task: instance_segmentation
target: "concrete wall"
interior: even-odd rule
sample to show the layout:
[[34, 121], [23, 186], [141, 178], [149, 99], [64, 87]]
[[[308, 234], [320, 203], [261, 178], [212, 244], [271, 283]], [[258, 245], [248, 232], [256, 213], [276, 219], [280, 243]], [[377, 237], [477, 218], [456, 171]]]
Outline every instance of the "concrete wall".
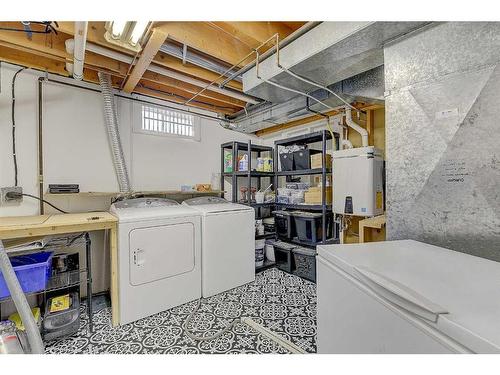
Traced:
[[437, 25], [385, 48], [387, 190], [388, 214], [387, 234], [389, 239], [410, 238], [500, 261], [500, 125], [500, 23], [467, 23], [451, 22]]
[[[45, 186], [51, 183], [79, 183], [81, 191], [94, 191], [109, 192], [118, 191], [104, 124], [102, 99], [100, 93], [44, 82], [43, 123]], [[134, 102], [118, 98], [119, 125], [126, 159], [134, 190], [178, 190], [182, 184], [211, 183], [211, 174], [220, 172], [220, 144], [232, 140], [248, 141], [249, 136], [223, 129], [214, 121], [201, 119], [201, 141], [197, 141], [161, 136], [133, 133], [134, 113]], [[19, 172], [19, 184], [26, 193], [38, 195], [37, 174], [37, 81], [39, 73], [26, 71], [19, 74], [16, 83], [16, 96], [17, 152]], [[14, 181], [12, 157], [11, 118], [11, 84], [13, 73], [19, 68], [2, 62], [0, 74], [1, 79], [0, 106], [0, 186], [12, 186]], [[94, 247], [93, 251], [95, 292], [109, 288], [108, 254], [105, 248], [103, 234], [97, 232], [92, 236]], [[51, 202], [63, 209], [72, 212], [109, 209], [110, 198], [50, 197]], [[25, 197], [21, 204], [0, 205], [0, 216], [38, 215], [38, 201]], [[46, 212], [52, 212], [48, 206]]]

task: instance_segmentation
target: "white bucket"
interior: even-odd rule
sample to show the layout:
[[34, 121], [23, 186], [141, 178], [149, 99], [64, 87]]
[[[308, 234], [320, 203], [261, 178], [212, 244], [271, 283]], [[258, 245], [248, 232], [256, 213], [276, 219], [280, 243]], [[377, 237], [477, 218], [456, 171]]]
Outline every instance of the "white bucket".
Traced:
[[272, 262], [275, 262], [274, 246], [270, 244], [266, 244], [265, 247], [265, 255], [266, 259], [267, 259]]

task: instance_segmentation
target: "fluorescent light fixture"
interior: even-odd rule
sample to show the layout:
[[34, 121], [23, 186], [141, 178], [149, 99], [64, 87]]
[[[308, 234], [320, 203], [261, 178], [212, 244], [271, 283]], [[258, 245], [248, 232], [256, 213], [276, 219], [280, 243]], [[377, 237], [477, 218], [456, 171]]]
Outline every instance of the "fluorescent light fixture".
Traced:
[[112, 36], [117, 39], [120, 39], [121, 35], [124, 33], [126, 25], [127, 25], [127, 21], [113, 21], [112, 24]]
[[131, 34], [130, 39], [131, 44], [136, 45], [146, 30], [147, 27], [149, 23], [149, 21], [136, 21], [135, 25]]
[[138, 53], [142, 48], [139, 42], [141, 38], [144, 34], [150, 22], [149, 21], [142, 21], [107, 21], [105, 27], [106, 31], [104, 35], [105, 38], [108, 42], [130, 50]]

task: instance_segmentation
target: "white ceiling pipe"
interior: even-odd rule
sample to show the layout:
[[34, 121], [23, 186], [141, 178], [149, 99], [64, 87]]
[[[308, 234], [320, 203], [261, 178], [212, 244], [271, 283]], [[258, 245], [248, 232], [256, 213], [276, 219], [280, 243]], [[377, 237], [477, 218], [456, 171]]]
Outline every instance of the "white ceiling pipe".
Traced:
[[360, 134], [362, 139], [362, 147], [367, 147], [368, 145], [368, 131], [353, 121], [352, 117], [351, 108], [346, 106], [345, 108], [346, 116], [346, 124], [351, 128]]
[[[207, 84], [206, 82], [181, 74], [156, 65], [151, 64], [147, 70], [155, 73], [191, 84], [195, 86], [204, 88]], [[87, 50], [91, 52], [117, 60], [127, 64], [131, 64], [133, 60], [131, 56], [90, 43], [87, 43]], [[259, 102], [252, 97], [238, 92], [216, 86], [211, 86], [208, 90], [215, 92], [240, 100], [253, 104], [258, 104]]]
[[88, 22], [86, 21], [75, 22], [74, 31], [75, 29], [74, 38], [74, 52], [73, 73], [73, 77], [78, 80], [82, 80], [83, 76], [84, 63], [86, 43]]

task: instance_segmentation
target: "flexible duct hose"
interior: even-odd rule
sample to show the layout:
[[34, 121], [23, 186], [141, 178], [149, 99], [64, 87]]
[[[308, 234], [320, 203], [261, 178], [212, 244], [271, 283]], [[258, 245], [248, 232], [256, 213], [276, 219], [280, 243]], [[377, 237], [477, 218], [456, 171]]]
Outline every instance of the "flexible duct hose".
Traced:
[[241, 322], [241, 318], [236, 318], [228, 325], [220, 331], [215, 334], [211, 336], [197, 336], [188, 330], [188, 326], [191, 320], [199, 308], [201, 303], [201, 299], [199, 299], [195, 308], [188, 317], [185, 322], [184, 327], [185, 333], [192, 339], [198, 341], [209, 341], [214, 340], [221, 336], [225, 333], [229, 331], [236, 323]]
[[116, 109], [114, 100], [113, 89], [111, 83], [111, 78], [109, 74], [99, 72], [98, 75], [104, 102], [104, 114], [109, 144], [112, 152], [113, 162], [117, 176], [120, 192], [130, 192], [131, 190], [129, 179], [122, 148], [119, 133]]
[[195, 308], [187, 318], [184, 324], [184, 331], [190, 338], [196, 341], [209, 341], [217, 339], [227, 332], [237, 323], [246, 324], [256, 331], [284, 348], [294, 354], [305, 354], [306, 352], [301, 348], [294, 344], [290, 341], [273, 332], [257, 323], [249, 317], [239, 317], [234, 319], [231, 323], [215, 334], [211, 336], [198, 336], [189, 331], [187, 327], [195, 314], [198, 310], [201, 304], [201, 299], [199, 299]]
[[32, 313], [30, 307], [22, 290], [16, 275], [13, 269], [9, 258], [4, 248], [2, 241], [0, 239], [0, 268], [8, 288], [11, 294], [12, 299], [23, 323], [30, 347], [33, 354], [45, 354], [44, 345], [39, 330]]

